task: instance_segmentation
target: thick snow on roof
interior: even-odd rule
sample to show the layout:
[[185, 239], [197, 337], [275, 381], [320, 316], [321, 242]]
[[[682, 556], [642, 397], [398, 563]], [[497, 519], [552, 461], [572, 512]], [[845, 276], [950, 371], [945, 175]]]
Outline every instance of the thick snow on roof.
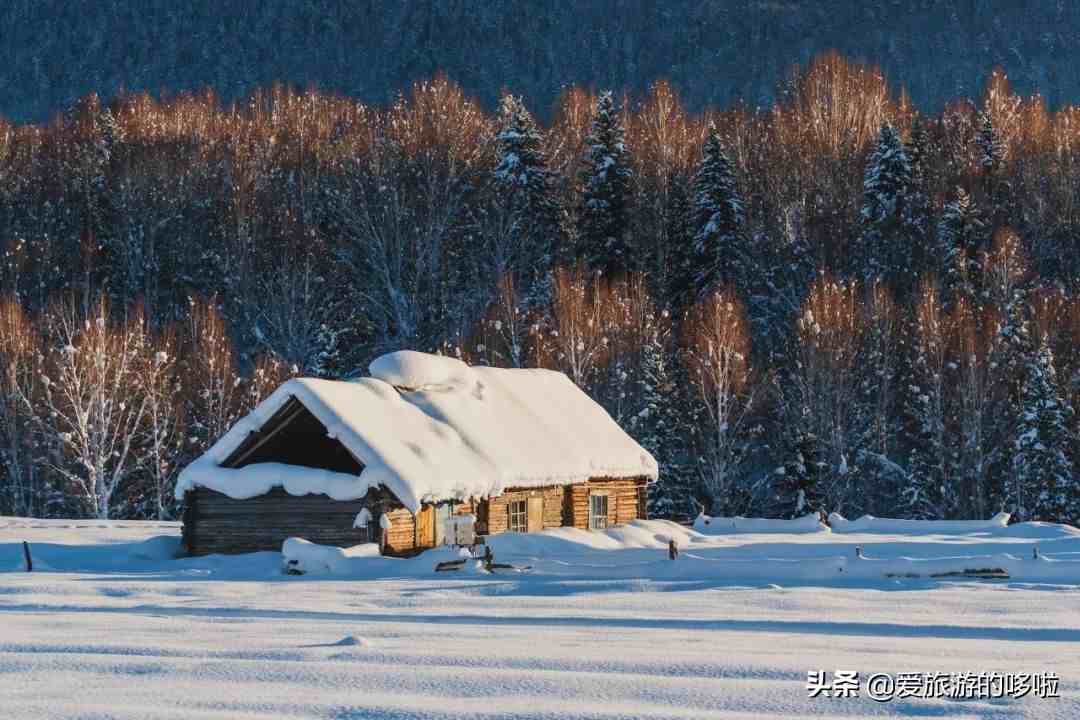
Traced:
[[[657, 464], [650, 454], [637, 444], [604, 411], [563, 374], [547, 370], [470, 367], [456, 359], [403, 351], [380, 357], [371, 364], [372, 377], [349, 382], [296, 378], [285, 383], [179, 475], [177, 497], [196, 486], [206, 486], [235, 497], [252, 497], [278, 485], [295, 494], [323, 492], [337, 499], [362, 498], [370, 488], [383, 485], [414, 512], [426, 501], [492, 496], [508, 488], [577, 483], [595, 477], [657, 477]], [[251, 465], [235, 470], [219, 466], [242, 442], [294, 396], [365, 466], [359, 478], [319, 470], [320, 476], [297, 477], [304, 469]]]

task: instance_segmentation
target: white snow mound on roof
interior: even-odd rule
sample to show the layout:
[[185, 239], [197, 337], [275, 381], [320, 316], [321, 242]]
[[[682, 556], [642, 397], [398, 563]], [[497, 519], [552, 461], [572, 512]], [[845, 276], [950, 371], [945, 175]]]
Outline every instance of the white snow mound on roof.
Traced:
[[[371, 371], [379, 376], [348, 382], [304, 378], [287, 381], [179, 475], [177, 497], [196, 486], [209, 487], [234, 497], [250, 497], [278, 485], [295, 494], [324, 493], [340, 500], [361, 498], [373, 487], [383, 485], [415, 512], [423, 502], [497, 495], [506, 489], [577, 483], [595, 477], [657, 477], [657, 462], [618, 426], [605, 411], [561, 373], [545, 370], [472, 367], [453, 359], [404, 351], [381, 357], [371, 364]], [[294, 396], [365, 466], [359, 478], [313, 469], [320, 477], [298, 478], [306, 469], [285, 472], [280, 465], [267, 471], [256, 465], [226, 470], [219, 465], [253, 432]]]
[[444, 356], [439, 356], [415, 351], [403, 350], [378, 357], [368, 366], [371, 376], [397, 388], [414, 390], [432, 386], [460, 385], [469, 383], [470, 377], [470, 367], [460, 360]]

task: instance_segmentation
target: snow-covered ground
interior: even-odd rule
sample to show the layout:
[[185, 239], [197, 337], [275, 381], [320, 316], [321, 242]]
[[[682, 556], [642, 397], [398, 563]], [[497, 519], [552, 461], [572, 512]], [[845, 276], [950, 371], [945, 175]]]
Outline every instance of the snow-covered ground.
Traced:
[[[1080, 718], [1080, 571], [1080, 531], [1062, 526], [1029, 524], [938, 534], [870, 523], [857, 532], [703, 534], [661, 522], [643, 522], [593, 535], [566, 529], [528, 536], [499, 535], [492, 543], [498, 561], [531, 566], [530, 572], [482, 573], [471, 562], [459, 573], [434, 573], [434, 562], [453, 555], [444, 550], [409, 560], [384, 559], [358, 547], [315, 575], [284, 576], [281, 553], [173, 560], [179, 527], [169, 523], [52, 521], [0, 518], [0, 718], [314, 718], [665, 717], [698, 718], [823, 717]], [[1053, 672], [1060, 676], [1059, 698], [973, 700], [908, 698], [880, 704], [868, 698], [807, 698], [809, 670], [901, 673]], [[1002, 566], [1014, 579], [977, 580], [925, 577], [934, 573]], [[666, 559], [667, 536], [678, 538], [683, 554], [675, 563]], [[30, 542], [36, 571], [23, 573], [22, 539]], [[316, 547], [304, 556], [308, 563], [326, 554]]]

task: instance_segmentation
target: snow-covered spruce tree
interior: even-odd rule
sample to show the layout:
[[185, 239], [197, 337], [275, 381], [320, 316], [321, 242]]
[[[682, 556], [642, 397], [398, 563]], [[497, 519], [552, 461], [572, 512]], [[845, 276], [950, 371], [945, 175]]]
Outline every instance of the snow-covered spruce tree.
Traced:
[[849, 512], [883, 514], [895, 508], [907, 479], [907, 474], [898, 462], [899, 450], [897, 439], [902, 436], [898, 410], [898, 378], [902, 370], [900, 323], [900, 310], [883, 282], [877, 281], [866, 290], [862, 308], [864, 328], [856, 371], [857, 381], [855, 405], [850, 412], [859, 419], [853, 428], [851, 451], [847, 456], [848, 471], [859, 491], [849, 501]]
[[743, 237], [744, 213], [742, 199], [739, 195], [733, 166], [725, 150], [715, 125], [710, 125], [702, 151], [702, 159], [694, 180], [694, 199], [695, 233], [690, 265], [695, 296], [699, 297], [725, 287], [732, 287], [744, 294], [749, 288], [752, 264]]
[[979, 113], [977, 121], [978, 127], [975, 143], [978, 149], [978, 162], [983, 171], [989, 174], [995, 174], [1001, 169], [1005, 156], [1005, 148], [994, 126], [991, 116], [988, 112], [984, 111]]
[[693, 492], [685, 461], [687, 431], [670, 343], [670, 332], [664, 325], [657, 325], [641, 349], [641, 364], [640, 383], [641, 409], [629, 424], [631, 433], [640, 444], [654, 456], [659, 466], [659, 480], [649, 487], [648, 504], [649, 518], [677, 519], [693, 514]]
[[637, 265], [629, 239], [628, 224], [628, 206], [631, 196], [631, 172], [622, 121], [610, 90], [600, 94], [586, 143], [582, 172], [582, 204], [579, 214], [579, 258], [584, 259], [591, 269], [610, 275], [633, 271]]
[[976, 303], [981, 291], [982, 273], [978, 255], [985, 243], [984, 235], [985, 227], [978, 210], [969, 194], [958, 186], [955, 199], [946, 204], [938, 228], [939, 257], [941, 261], [940, 272], [942, 277], [944, 298], [947, 304], [951, 306], [961, 297], [971, 303]]
[[1074, 465], [1071, 456], [1071, 428], [1074, 422], [1074, 410], [1059, 394], [1056, 382], [1053, 354], [1048, 344], [1044, 342], [1027, 366], [1023, 385], [1022, 404], [1015, 433], [1015, 452], [1012, 458], [1012, 473], [1005, 481], [1005, 508], [1020, 521], [1033, 520], [1075, 523], [1080, 515]]
[[773, 478], [775, 496], [774, 500], [777, 514], [786, 518], [797, 518], [813, 512], [824, 512], [828, 510], [822, 486], [823, 476], [826, 472], [827, 465], [821, 458], [820, 442], [814, 433], [801, 429], [796, 429], [787, 452], [787, 459], [782, 466], [776, 469]]
[[989, 460], [993, 451], [989, 438], [994, 409], [995, 375], [991, 370], [990, 358], [997, 342], [997, 329], [989, 315], [961, 297], [948, 316], [954, 340], [951, 361], [946, 364], [947, 383], [951, 390], [946, 425], [949, 432], [955, 434], [956, 449], [953, 455], [959, 495], [957, 516], [970, 519], [986, 519], [992, 511], [991, 492], [989, 480]]
[[672, 174], [668, 179], [667, 201], [663, 208], [664, 215], [662, 219], [666, 241], [666, 265], [659, 280], [659, 285], [676, 314], [696, 300], [695, 261], [694, 239], [695, 235], [693, 204], [691, 196], [692, 179], [681, 174]]
[[955, 466], [952, 445], [946, 433], [948, 393], [946, 371], [949, 336], [948, 317], [944, 314], [937, 283], [927, 279], [922, 285], [907, 346], [909, 357], [907, 374], [903, 389], [903, 419], [908, 429], [908, 480], [900, 498], [903, 516], [918, 519], [944, 519], [954, 517], [957, 510], [959, 491], [953, 471]]
[[796, 330], [788, 356], [788, 365], [776, 377], [774, 389], [779, 420], [785, 434], [786, 453], [790, 454], [804, 436], [815, 437], [816, 459], [824, 464], [816, 471], [815, 480], [829, 510], [846, 513], [861, 505], [863, 489], [859, 483], [857, 450], [867, 428], [867, 417], [861, 412], [860, 383], [865, 316], [860, 306], [861, 291], [856, 283], [841, 283], [824, 276], [814, 283], [796, 322]]
[[995, 226], [1009, 221], [1009, 201], [1010, 187], [1005, 172], [1006, 146], [1002, 141], [989, 112], [983, 110], [978, 117], [978, 129], [975, 141], [977, 148], [977, 159], [982, 171], [984, 188], [988, 199], [988, 211]]
[[912, 181], [912, 169], [906, 148], [897, 130], [890, 124], [885, 124], [880, 131], [876, 145], [868, 160], [863, 179], [863, 201], [860, 213], [862, 228], [857, 275], [868, 281], [879, 278], [885, 279], [895, 285], [909, 269], [911, 260], [910, 241], [905, 232], [905, 208]]
[[488, 259], [495, 277], [500, 278], [508, 272], [518, 271], [522, 291], [527, 298], [533, 294], [534, 285], [548, 274], [554, 258], [561, 245], [559, 201], [543, 145], [544, 139], [541, 131], [519, 97], [505, 95], [499, 107], [499, 129], [496, 138], [497, 165], [492, 172], [489, 191], [492, 205], [488, 212], [487, 234], [491, 253]]
[[745, 511], [750, 494], [748, 489], [737, 484], [746, 474], [741, 472], [750, 449], [752, 435], [747, 425], [753, 398], [753, 388], [749, 375], [750, 334], [744, 308], [733, 290], [717, 289], [705, 296], [689, 310], [683, 323], [683, 356], [687, 374], [690, 413], [694, 418], [693, 448], [701, 487], [709, 502], [710, 513], [717, 515]]
[[908, 157], [910, 169], [910, 181], [902, 210], [905, 233], [911, 245], [911, 261], [910, 276], [912, 280], [938, 271], [939, 258], [931, 244], [931, 208], [929, 178], [927, 166], [933, 149], [931, 139], [924, 122], [920, 117], [916, 117], [913, 121], [905, 149]]
[[998, 314], [996, 338], [989, 359], [989, 370], [994, 391], [989, 441], [991, 449], [988, 461], [988, 483], [989, 497], [993, 505], [1001, 506], [1004, 500], [1005, 488], [1014, 472], [1014, 457], [1017, 451], [1016, 432], [1019, 417], [1024, 413], [1023, 400], [1025, 378], [1037, 351], [1029, 315], [1027, 265], [1018, 236], [1010, 230], [1002, 230], [995, 235], [994, 245], [985, 262], [986, 287], [984, 294]]

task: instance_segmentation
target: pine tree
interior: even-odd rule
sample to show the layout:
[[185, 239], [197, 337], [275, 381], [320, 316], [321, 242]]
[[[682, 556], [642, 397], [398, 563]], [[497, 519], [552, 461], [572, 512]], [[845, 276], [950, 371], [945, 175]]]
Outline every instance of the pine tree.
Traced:
[[912, 277], [922, 277], [925, 273], [937, 271], [938, 258], [930, 244], [931, 206], [927, 163], [931, 153], [931, 139], [922, 120], [916, 117], [912, 124], [909, 138], [905, 145], [910, 167], [910, 182], [902, 209], [905, 234], [911, 241]]
[[995, 226], [1009, 222], [1008, 198], [1010, 191], [1009, 183], [1005, 177], [1005, 162], [1006, 150], [989, 113], [984, 111], [978, 116], [979, 127], [976, 137], [976, 143], [978, 150], [978, 162], [983, 172], [983, 180], [989, 207], [989, 212]]
[[961, 188], [957, 188], [957, 195], [954, 201], [946, 204], [938, 230], [939, 255], [942, 259], [941, 272], [946, 302], [951, 306], [960, 298], [974, 304], [981, 290], [981, 272], [978, 255], [984, 244], [984, 224], [970, 195]]
[[900, 350], [899, 311], [885, 285], [878, 282], [867, 291], [862, 311], [865, 317], [865, 329], [863, 333], [856, 372], [857, 384], [850, 413], [859, 419], [853, 428], [848, 472], [854, 475], [860, 491], [851, 499], [850, 510], [880, 514], [894, 508], [908, 475], [893, 458], [898, 455], [896, 439], [902, 435], [898, 420], [897, 379], [901, 369], [902, 354]]
[[632, 175], [624, 135], [624, 129], [611, 92], [607, 91], [599, 96], [596, 110], [586, 142], [586, 151], [582, 173], [583, 192], [580, 213], [579, 258], [584, 259], [592, 269], [611, 275], [635, 270], [637, 264], [629, 241], [628, 224], [628, 207], [631, 196], [630, 180]]
[[1000, 170], [1004, 160], [1005, 149], [993, 124], [992, 118], [987, 111], [979, 114], [978, 121], [979, 127], [976, 138], [976, 143], [979, 151], [978, 162], [983, 171], [991, 176], [996, 174]]
[[889, 123], [881, 128], [876, 146], [868, 160], [864, 175], [863, 203], [860, 214], [863, 231], [861, 256], [858, 260], [862, 277], [868, 280], [884, 278], [895, 283], [901, 273], [907, 272], [911, 262], [910, 239], [905, 236], [905, 205], [912, 183], [912, 168], [906, 149], [896, 129]]
[[500, 105], [500, 129], [496, 138], [498, 163], [492, 174], [493, 198], [499, 209], [498, 231], [512, 249], [511, 257], [505, 258], [506, 267], [496, 268], [501, 274], [511, 267], [522, 268], [531, 276], [526, 283], [526, 296], [536, 280], [546, 275], [556, 255], [566, 251], [559, 239], [560, 213], [553, 178], [543, 146], [543, 136], [535, 121], [519, 98], [507, 94]]
[[680, 412], [679, 389], [675, 381], [673, 366], [663, 334], [655, 331], [642, 349], [642, 369], [640, 377], [642, 408], [630, 423], [631, 432], [641, 445], [657, 460], [660, 470], [659, 480], [650, 487], [648, 499], [648, 515], [652, 518], [676, 519], [691, 514], [693, 495], [684, 460], [685, 450], [683, 416]]
[[752, 439], [756, 433], [748, 421], [753, 404], [753, 391], [750, 381], [750, 331], [744, 308], [733, 290], [717, 290], [704, 297], [688, 310], [682, 322], [682, 343], [681, 364], [686, 370], [687, 401], [680, 409], [690, 415], [693, 430], [691, 434], [692, 448], [702, 493], [707, 499], [711, 514], [722, 515], [743, 511], [750, 500], [744, 481], [746, 477], [746, 461], [752, 449]]
[[1074, 420], [1074, 409], [1058, 394], [1052, 351], [1045, 341], [1028, 365], [1023, 386], [1022, 408], [1017, 421], [1012, 469], [1013, 473], [1007, 479], [1005, 489], [1006, 507], [1018, 521], [1035, 520], [1074, 523], [1080, 512], [1074, 478], [1074, 467], [1070, 456], [1070, 428]]
[[670, 246], [668, 254], [668, 266], [665, 270], [666, 288], [665, 296], [676, 310], [685, 307], [696, 299], [694, 236], [693, 202], [690, 196], [690, 182], [686, 177], [673, 176], [669, 180], [669, 188], [663, 221], [666, 227], [666, 234]]
[[779, 515], [788, 518], [797, 518], [812, 512], [825, 512], [824, 495], [821, 487], [822, 477], [826, 469], [826, 464], [821, 458], [820, 442], [813, 433], [799, 429], [795, 431], [788, 461], [775, 471], [774, 484], [776, 495], [775, 499]]
[[953, 472], [952, 451], [946, 431], [947, 403], [945, 372], [947, 332], [936, 283], [925, 283], [915, 316], [908, 348], [910, 357], [903, 399], [903, 416], [908, 429], [908, 481], [902, 493], [903, 516], [919, 519], [943, 519], [954, 516], [958, 498]]
[[733, 166], [725, 151], [715, 126], [710, 125], [702, 153], [702, 159], [695, 178], [695, 234], [691, 268], [694, 280], [695, 297], [722, 287], [736, 287], [744, 295], [751, 279], [750, 267], [751, 263], [743, 237], [744, 216], [742, 199], [738, 192]]
[[991, 450], [988, 460], [989, 499], [992, 503], [1000, 506], [1011, 493], [1008, 488], [1014, 477], [1018, 453], [1020, 449], [1016, 432], [1020, 419], [1026, 412], [1024, 396], [1026, 376], [1037, 351], [1032, 341], [1029, 321], [1027, 317], [1026, 294], [1022, 288], [1015, 287], [1005, 304], [990, 364], [996, 396], [992, 407]]

